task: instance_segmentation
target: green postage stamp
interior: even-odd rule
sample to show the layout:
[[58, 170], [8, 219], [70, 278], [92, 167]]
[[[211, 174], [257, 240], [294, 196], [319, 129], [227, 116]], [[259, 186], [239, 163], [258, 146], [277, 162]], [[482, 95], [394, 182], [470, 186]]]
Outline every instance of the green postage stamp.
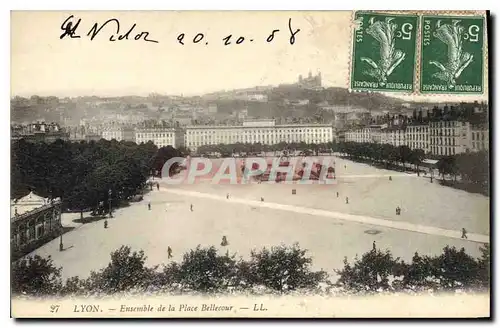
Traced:
[[422, 16], [422, 23], [420, 79], [420, 93], [483, 93], [484, 28], [484, 18], [479, 16], [462, 16], [458, 17], [444, 16]]
[[417, 35], [418, 31], [418, 15], [387, 14], [364, 12], [355, 12], [355, 19], [356, 27], [354, 31], [351, 73], [351, 89], [356, 90], [389, 91], [413, 93], [414, 89]]

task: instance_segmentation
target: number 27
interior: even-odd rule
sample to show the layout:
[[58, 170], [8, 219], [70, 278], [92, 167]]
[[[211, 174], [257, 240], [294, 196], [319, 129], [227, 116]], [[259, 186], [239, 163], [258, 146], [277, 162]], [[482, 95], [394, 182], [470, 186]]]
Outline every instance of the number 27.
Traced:
[[51, 305], [50, 308], [50, 312], [53, 313], [57, 313], [59, 309], [60, 305]]

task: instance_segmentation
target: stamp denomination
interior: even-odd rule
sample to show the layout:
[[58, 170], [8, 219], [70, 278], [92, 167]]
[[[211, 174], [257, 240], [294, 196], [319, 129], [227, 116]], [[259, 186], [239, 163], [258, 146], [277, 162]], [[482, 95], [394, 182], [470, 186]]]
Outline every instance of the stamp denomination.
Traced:
[[355, 21], [356, 26], [354, 30], [351, 75], [351, 89], [356, 90], [410, 92], [414, 90], [415, 61], [416, 49], [416, 38], [418, 30], [418, 19], [416, 15], [399, 15], [362, 12], [356, 12]]
[[422, 30], [421, 45], [420, 88], [421, 93], [483, 93], [484, 29], [484, 17], [423, 16], [421, 26]]

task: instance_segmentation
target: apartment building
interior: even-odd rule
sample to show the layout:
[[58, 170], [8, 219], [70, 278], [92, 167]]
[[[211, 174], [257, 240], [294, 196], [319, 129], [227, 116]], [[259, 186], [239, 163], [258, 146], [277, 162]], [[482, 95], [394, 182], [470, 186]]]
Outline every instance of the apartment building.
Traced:
[[429, 141], [429, 125], [425, 124], [418, 124], [414, 125], [410, 125], [406, 127], [406, 143], [409, 148], [413, 150], [418, 149], [422, 149], [426, 153], [430, 152]]
[[470, 130], [470, 146], [473, 152], [474, 151], [478, 151], [485, 150], [489, 149], [489, 128], [486, 126], [475, 126], [471, 125]]
[[325, 124], [294, 124], [276, 125], [274, 120], [257, 120], [244, 122], [242, 125], [228, 126], [190, 126], [186, 127], [185, 141], [186, 147], [194, 151], [199, 147], [203, 145], [246, 143], [277, 144], [281, 142], [295, 143], [304, 142], [310, 144], [325, 143], [333, 141], [333, 126]]
[[183, 130], [174, 128], [140, 128], [135, 130], [135, 140], [137, 144], [144, 143], [151, 141], [160, 148], [162, 147], [171, 146], [176, 148], [184, 146], [184, 134]]
[[470, 129], [470, 123], [461, 121], [438, 121], [429, 123], [430, 153], [436, 155], [446, 156], [459, 154], [472, 149], [470, 140], [471, 136]]
[[102, 138], [107, 140], [126, 141], [130, 141], [135, 142], [135, 129], [132, 127], [110, 127], [105, 129], [102, 133]]

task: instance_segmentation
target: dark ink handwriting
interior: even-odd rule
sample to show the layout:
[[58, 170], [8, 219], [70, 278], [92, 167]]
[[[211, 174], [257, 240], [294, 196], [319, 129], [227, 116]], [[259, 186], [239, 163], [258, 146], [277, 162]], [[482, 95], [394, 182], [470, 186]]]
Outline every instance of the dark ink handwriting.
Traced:
[[[108, 23], [114, 22], [116, 25], [116, 33], [111, 35], [109, 38], [109, 41], [113, 41], [128, 40], [130, 35], [136, 26], [138, 24], [134, 23], [132, 26], [125, 34], [120, 34], [120, 23], [118, 19], [114, 18], [108, 20], [99, 27], [98, 23], [95, 23], [86, 36], [90, 36], [90, 40], [92, 41]], [[149, 39], [148, 40], [149, 32], [140, 32], [134, 36], [134, 40], [142, 40], [144, 41], [158, 43], [158, 41]]]
[[292, 19], [290, 17], [289, 19], [289, 30], [291, 34], [290, 40], [289, 40], [291, 45], [293, 45], [295, 42], [295, 36], [299, 31], [300, 33], [300, 29], [298, 29], [294, 32], [292, 29], [291, 23]]
[[60, 35], [60, 39], [62, 39], [66, 36], [68, 36], [71, 38], [80, 38], [80, 36], [75, 34], [78, 27], [82, 19], [78, 19], [78, 20], [74, 26], [73, 27], [73, 22], [70, 20], [75, 16], [71, 15], [62, 23], [61, 28], [64, 32]]
[[178, 35], [177, 39], [180, 44], [184, 45], [183, 39], [185, 35], [186, 34], [182, 33]]
[[274, 38], [275, 33], [280, 31], [278, 30], [280, 29], [277, 29], [273, 30], [266, 40], [269, 44], [270, 41], [271, 43]]
[[[108, 40], [112, 42], [124, 40], [132, 40], [159, 43], [157, 40], [150, 39], [150, 32], [144, 31], [139, 31], [136, 22], [124, 33], [121, 29], [120, 21], [116, 18], [112, 18], [102, 23], [94, 23], [86, 35], [92, 42], [98, 35], [105, 35], [110, 38]], [[60, 36], [60, 40], [66, 37], [73, 38], [82, 38], [77, 33], [77, 29], [83, 20], [75, 18], [72, 14], [64, 20], [60, 27], [63, 32]], [[208, 45], [207, 35], [201, 32], [187, 36], [183, 33], [178, 34], [177, 38], [178, 44], [185, 45], [187, 43]], [[235, 36], [234, 44], [238, 45], [243, 44], [247, 44], [254, 42], [254, 38], [250, 35]], [[301, 30], [292, 28], [292, 18], [289, 18], [288, 27], [290, 34], [289, 42], [292, 46], [296, 41], [296, 36]], [[278, 33], [281, 29], [274, 29], [271, 33], [267, 35], [266, 42], [269, 43], [273, 42], [275, 38], [279, 38]], [[224, 47], [233, 44], [233, 35], [231, 33], [222, 39]], [[190, 38], [185, 41], [186, 37]]]
[[197, 43], [201, 41], [204, 37], [204, 34], [203, 33], [199, 33], [194, 37], [193, 42], [193, 43]]
[[224, 39], [224, 45], [226, 46], [231, 44], [230, 39], [232, 36], [233, 35], [229, 35], [222, 39], [223, 41]]

